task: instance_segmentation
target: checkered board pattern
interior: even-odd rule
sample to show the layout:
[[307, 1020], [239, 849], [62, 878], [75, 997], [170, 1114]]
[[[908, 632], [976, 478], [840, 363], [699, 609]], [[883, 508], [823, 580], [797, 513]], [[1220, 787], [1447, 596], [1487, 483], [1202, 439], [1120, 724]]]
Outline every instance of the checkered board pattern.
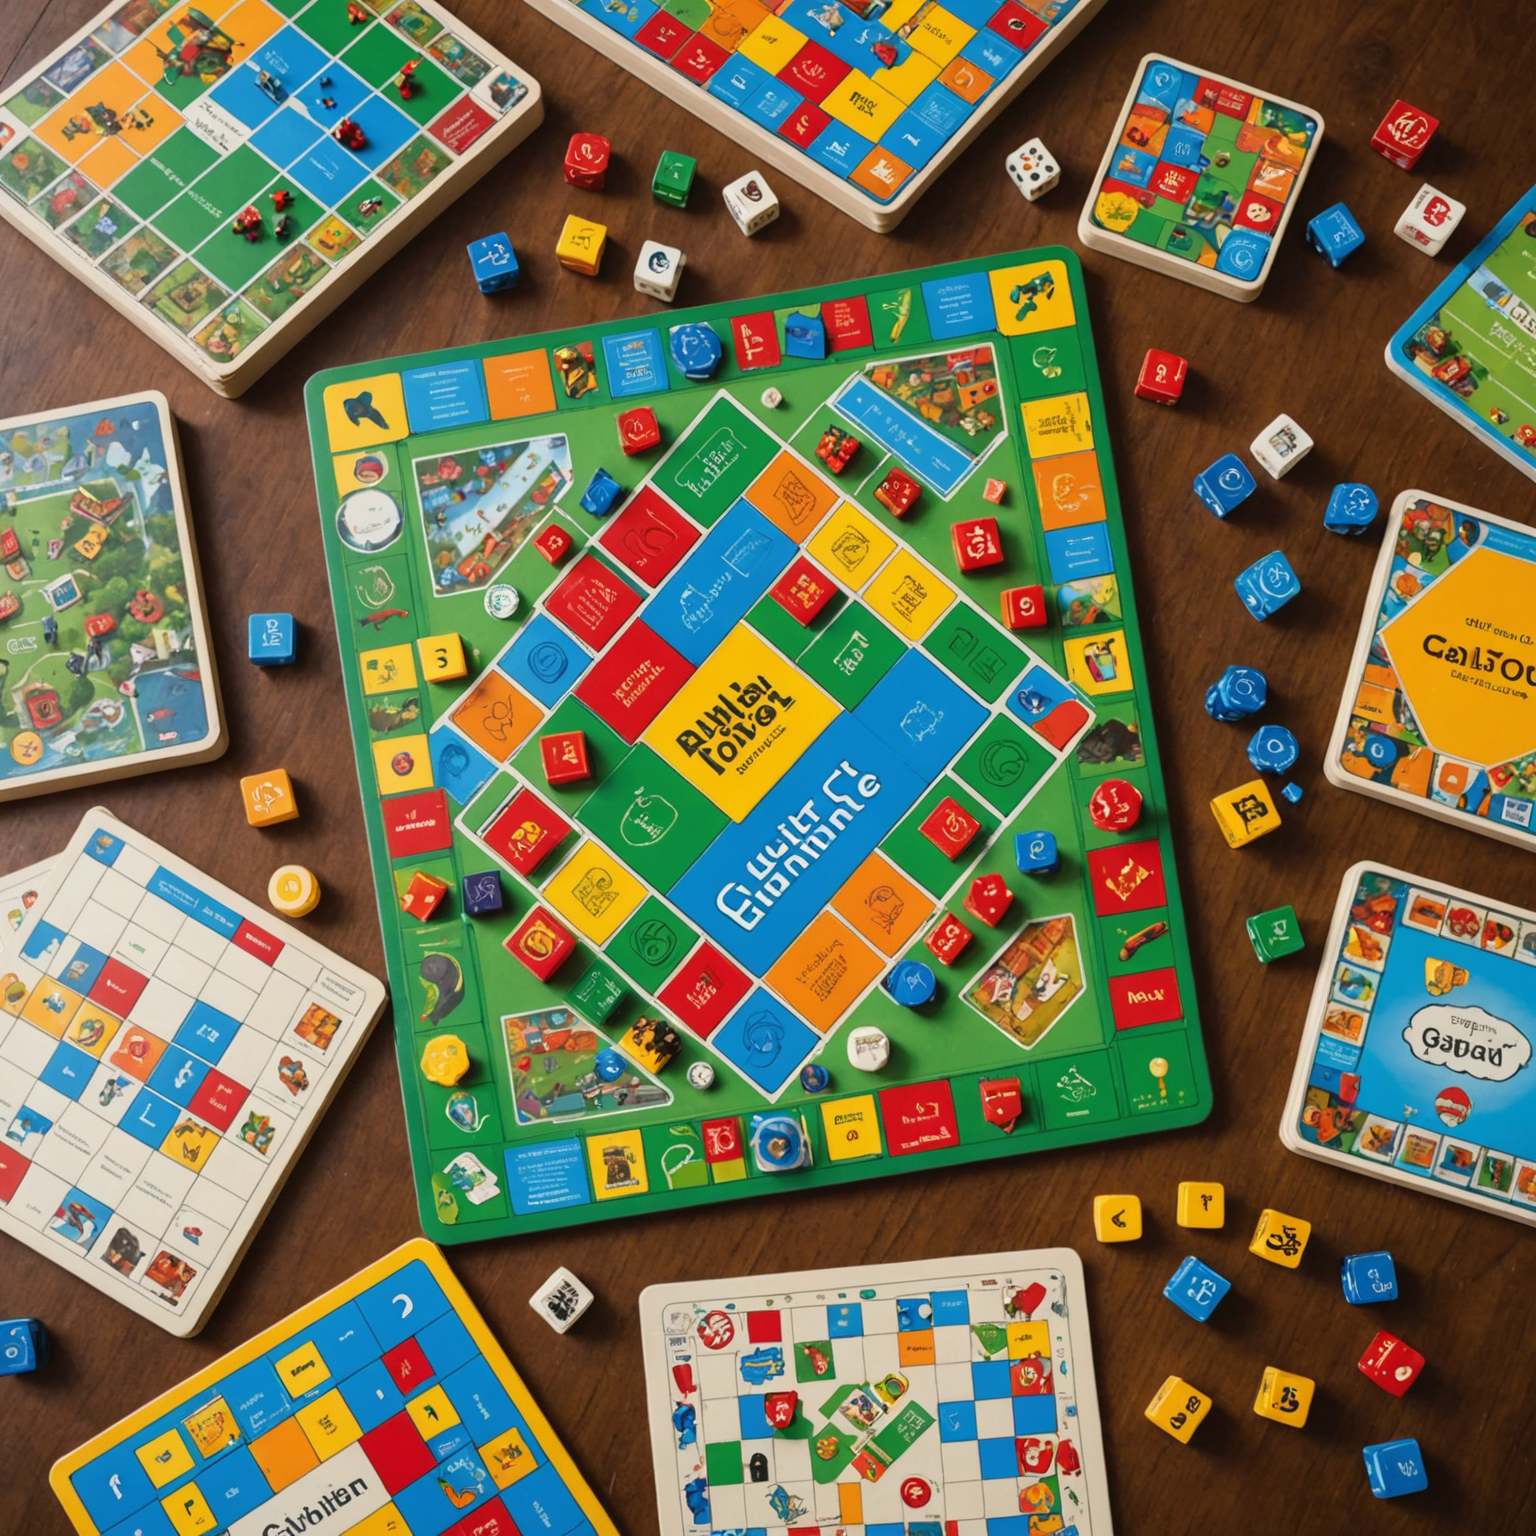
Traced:
[[738, 1530], [754, 1536], [834, 1529], [846, 1536], [1028, 1536], [1042, 1530], [1104, 1536], [1111, 1528], [1080, 1261], [1069, 1249], [651, 1287], [641, 1297], [641, 1320], [662, 1536]]
[[384, 987], [372, 977], [202, 874], [99, 809], [89, 813], [40, 886], [17, 931], [8, 916], [0, 940], [0, 1229], [171, 1332], [185, 1336], [201, 1327], [383, 1006]]
[[56, 1462], [49, 1481], [81, 1536], [268, 1536], [303, 1530], [358, 1536], [615, 1536], [616, 1530], [438, 1250], [419, 1238], [397, 1249]]
[[[0, 100], [0, 214], [89, 283], [170, 352], [220, 388], [259, 351], [272, 362], [303, 332], [305, 311], [331, 303], [373, 269], [420, 202], [436, 203], [464, 166], [498, 158], [539, 120], [538, 84], [431, 0], [368, 0], [356, 25], [341, 0], [119, 0]], [[249, 205], [265, 216], [261, 238], [248, 242], [230, 224]], [[332, 136], [344, 117], [361, 127], [367, 143], [354, 152]], [[289, 191], [290, 233], [278, 239], [273, 192]], [[414, 92], [405, 98], [395, 81], [412, 64]]]

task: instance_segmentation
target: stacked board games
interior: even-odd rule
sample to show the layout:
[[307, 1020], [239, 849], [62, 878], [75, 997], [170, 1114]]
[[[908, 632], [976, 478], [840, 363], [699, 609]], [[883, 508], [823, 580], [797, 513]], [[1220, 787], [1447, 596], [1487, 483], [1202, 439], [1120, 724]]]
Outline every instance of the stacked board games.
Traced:
[[1536, 607], [1536, 534], [1524, 526], [1418, 489], [1399, 495], [1388, 522], [1324, 770], [1331, 782], [1527, 848], [1536, 847], [1536, 640], [1531, 631]]
[[1297, 1152], [1536, 1226], [1536, 1127], [1529, 1074], [1536, 1028], [1536, 914], [1370, 861], [1346, 872], [1279, 1133], [1285, 1145]]
[[1143, 57], [1079, 221], [1078, 234], [1087, 246], [1242, 301], [1254, 300], [1261, 293], [1321, 141], [1324, 124], [1316, 110], [1156, 54]]
[[118, 0], [0, 98], [0, 214], [223, 396], [237, 396], [416, 232], [521, 141], [543, 118], [538, 82], [430, 0]]
[[[1081, 271], [1074, 254], [1053, 247], [671, 315], [671, 334], [653, 317], [329, 371], [307, 387], [319, 503], [397, 1019], [398, 1050], [422, 1217], [428, 1235], [458, 1241], [1023, 1152], [1190, 1124], [1209, 1113], [1210, 1095]], [[830, 339], [825, 358], [796, 359], [786, 342], [816, 328]]]
[[418, 1238], [382, 1258], [60, 1459], [51, 1471], [51, 1485], [80, 1536], [265, 1536], [312, 1530], [348, 1536], [617, 1536], [617, 1531], [461, 1285], [434, 1246]]
[[92, 810], [38, 886], [23, 885], [21, 926], [0, 933], [0, 1229], [168, 1331], [186, 1337], [201, 1328], [384, 1005], [381, 983], [205, 875], [102, 810]]
[[861, 1536], [1005, 1536], [1077, 1531], [1078, 1536], [1108, 1536], [1111, 1525], [1081, 1261], [1069, 1248], [653, 1286], [641, 1293], [640, 1315], [662, 1536], [734, 1529], [769, 1536], [816, 1528]]
[[0, 801], [215, 758], [225, 750], [226, 738], [174, 423], [163, 394], [147, 393], [0, 421]]
[[766, 5], [757, 0], [530, 0], [538, 10], [752, 152], [872, 229], [893, 230], [939, 173], [1086, 22], [1103, 0], [806, 0]]

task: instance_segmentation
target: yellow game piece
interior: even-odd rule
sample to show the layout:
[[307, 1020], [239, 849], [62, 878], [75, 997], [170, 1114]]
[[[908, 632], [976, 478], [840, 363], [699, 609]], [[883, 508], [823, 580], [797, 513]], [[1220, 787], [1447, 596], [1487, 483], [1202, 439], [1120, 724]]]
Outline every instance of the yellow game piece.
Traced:
[[429, 1081], [442, 1087], [452, 1087], [462, 1080], [471, 1065], [465, 1041], [453, 1034], [444, 1034], [431, 1038], [424, 1048], [420, 1063], [422, 1074]]
[[416, 643], [423, 677], [429, 682], [443, 682], [466, 677], [468, 669], [461, 637], [457, 633], [420, 637]]
[[556, 248], [557, 259], [562, 266], [588, 276], [598, 276], [607, 239], [607, 227], [601, 224], [570, 215], [565, 220]]
[[1093, 1205], [1093, 1215], [1095, 1234], [1098, 1240], [1105, 1243], [1127, 1242], [1140, 1239], [1143, 1234], [1142, 1206], [1138, 1195], [1095, 1195]]
[[1267, 786], [1262, 780], [1255, 779], [1212, 799], [1210, 805], [1228, 843], [1232, 848], [1240, 848], [1279, 827], [1281, 820], [1278, 810]]
[[1315, 1381], [1304, 1376], [1286, 1372], [1274, 1367], [1265, 1367], [1254, 1405], [1255, 1414], [1295, 1428], [1302, 1428], [1306, 1424], [1315, 1391]]
[[1224, 1186], [1218, 1182], [1183, 1181], [1178, 1185], [1176, 1219], [1180, 1227], [1218, 1229], [1224, 1226]]
[[281, 768], [270, 772], [244, 777], [239, 781], [247, 820], [251, 826], [262, 827], [297, 819], [298, 811], [289, 775]]
[[1194, 1432], [1210, 1411], [1211, 1400], [1176, 1376], [1168, 1376], [1145, 1410], [1145, 1416], [1182, 1444], [1188, 1444]]
[[320, 901], [321, 891], [317, 879], [309, 870], [299, 865], [285, 865], [276, 870], [269, 881], [268, 892], [268, 903], [283, 916], [302, 917], [311, 912]]
[[1292, 1269], [1298, 1268], [1310, 1236], [1311, 1226], [1309, 1222], [1265, 1207], [1261, 1212], [1254, 1236], [1249, 1245], [1250, 1252], [1272, 1263]]

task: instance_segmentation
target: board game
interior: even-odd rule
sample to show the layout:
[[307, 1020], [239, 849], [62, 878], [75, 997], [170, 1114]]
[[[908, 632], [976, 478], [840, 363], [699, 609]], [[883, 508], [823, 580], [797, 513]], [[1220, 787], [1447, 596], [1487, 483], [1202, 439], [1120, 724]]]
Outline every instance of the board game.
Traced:
[[99, 808], [89, 812], [46, 876], [16, 930], [7, 916], [0, 942], [0, 1229], [169, 1332], [187, 1337], [203, 1325], [384, 1005], [382, 983], [222, 885]]
[[[311, 379], [307, 396], [321, 519], [396, 1015], [397, 1044], [422, 1220], [428, 1236], [454, 1242], [1027, 1152], [1196, 1123], [1211, 1104], [1112, 463], [1079, 262], [1051, 247], [795, 293], [333, 370]], [[882, 984], [904, 959], [937, 972], [938, 996], [909, 1009]], [[1016, 835], [1052, 833], [1062, 867], [1021, 874]], [[725, 351], [710, 379], [686, 379], [670, 349], [709, 348], [704, 326]], [[856, 1031], [874, 1026], [893, 1048], [877, 1071], [849, 1061]], [[832, 340], [824, 359], [796, 360], [786, 336], [815, 320]], [[645, 431], [654, 413], [661, 445], [629, 456], [615, 426]], [[961, 574], [956, 555], [995, 544], [1003, 562]], [[898, 519], [876, 498], [906, 483], [918, 498]], [[624, 491], [603, 518], [582, 509], [611, 482]], [[1037, 629], [1001, 625], [1004, 595]], [[962, 903], [986, 875], [979, 917]]]
[[879, 233], [894, 229], [941, 171], [1089, 20], [1104, 0], [856, 0], [790, 0], [776, 4], [738, 0], [529, 0], [537, 10], [722, 132], [756, 158], [790, 176], [836, 207]]
[[164, 395], [148, 392], [0, 421], [0, 802], [173, 766], [205, 762], [222, 754], [227, 742], [175, 427]]
[[1531, 622], [1536, 610], [1536, 534], [1522, 525], [1418, 489], [1399, 495], [1389, 516], [1343, 698], [1324, 766], [1330, 782], [1529, 849], [1536, 844], [1536, 645]]
[[1086, 246], [1242, 301], [1255, 300], [1262, 291], [1324, 134], [1323, 117], [1313, 109], [1161, 55], [1144, 55], [1079, 219], [1078, 234]]
[[80, 1536], [262, 1536], [318, 1530], [361, 1536], [618, 1536], [615, 1527], [458, 1280], [434, 1246], [420, 1239], [406, 1243], [57, 1461], [50, 1482]]
[[1073, 1249], [1052, 1249], [651, 1286], [639, 1298], [661, 1536], [688, 1536], [723, 1529], [775, 1536], [817, 1527], [851, 1536], [998, 1536], [1039, 1531], [1104, 1536], [1112, 1530], [1081, 1261]]
[[1536, 362], [1536, 288], [1529, 274], [1536, 268], [1536, 187], [1532, 187], [1438, 286], [1389, 341], [1385, 354], [1388, 367], [1528, 476], [1536, 479], [1536, 397], [1530, 381]]
[[46, 877], [54, 861], [47, 859], [0, 878], [0, 962], [5, 959], [27, 914], [40, 897]]
[[1280, 1129], [1282, 1142], [1293, 1151], [1536, 1226], [1536, 1122], [1528, 1075], [1536, 1029], [1536, 914], [1368, 860], [1346, 872]]
[[543, 109], [538, 82], [432, 0], [116, 0], [0, 98], [0, 214], [221, 395], [238, 396], [433, 217], [470, 187], [541, 122]]

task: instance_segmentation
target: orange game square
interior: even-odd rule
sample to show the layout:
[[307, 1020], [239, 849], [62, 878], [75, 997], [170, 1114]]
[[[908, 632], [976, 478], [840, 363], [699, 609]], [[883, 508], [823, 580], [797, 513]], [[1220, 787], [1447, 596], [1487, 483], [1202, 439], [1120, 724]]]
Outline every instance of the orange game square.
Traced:
[[451, 717], [456, 725], [498, 762], [505, 762], [539, 724], [543, 712], [501, 674], [492, 670], [453, 709]]
[[838, 498], [832, 487], [788, 450], [780, 452], [745, 493], [746, 499], [791, 538], [802, 542], [832, 507]]
[[61, 1038], [83, 1001], [79, 995], [48, 977], [43, 977], [34, 988], [19, 1016], [55, 1038]]
[[[34, 128], [35, 136], [71, 164], [77, 164], [110, 136], [101, 119], [117, 119], [125, 135], [134, 141], [144, 132], [153, 132], [152, 120], [163, 103], [151, 94], [146, 100], [146, 84], [119, 62], [107, 63]], [[138, 117], [151, 119], [142, 130], [135, 126]], [[134, 108], [143, 99], [146, 111], [136, 116]], [[97, 108], [95, 115], [87, 110], [87, 106]]]
[[823, 910], [767, 973], [766, 980], [804, 1019], [824, 1034], [832, 1028], [849, 1010], [884, 967], [880, 959], [837, 918]]
[[938, 80], [967, 102], [973, 104], [983, 96], [995, 82], [992, 76], [961, 56], [955, 56], [938, 75]]
[[850, 180], [878, 197], [889, 198], [913, 175], [912, 167], [886, 149], [876, 147], [869, 152], [851, 174]]
[[931, 1329], [898, 1332], [898, 1365], [905, 1366], [934, 1365], [936, 1360], [936, 1354], [934, 1334]]
[[485, 359], [484, 364], [489, 409], [495, 421], [551, 412], [557, 408], [547, 352], [539, 349]]
[[831, 904], [855, 929], [887, 956], [896, 957], [910, 944], [934, 910], [932, 902], [879, 853], [871, 853], [833, 898]]
[[1092, 450], [1050, 458], [1032, 465], [1040, 509], [1042, 527], [1047, 531], [1106, 521], [1107, 514], [1096, 457]]
[[97, 186], [110, 188], [119, 179], [139, 163], [139, 158], [122, 138], [110, 138], [102, 141], [84, 157], [80, 165], [81, 172]]
[[319, 1465], [319, 1458], [296, 1418], [289, 1418], [264, 1435], [252, 1442], [250, 1448], [258, 1466], [274, 1492], [279, 1492]]

